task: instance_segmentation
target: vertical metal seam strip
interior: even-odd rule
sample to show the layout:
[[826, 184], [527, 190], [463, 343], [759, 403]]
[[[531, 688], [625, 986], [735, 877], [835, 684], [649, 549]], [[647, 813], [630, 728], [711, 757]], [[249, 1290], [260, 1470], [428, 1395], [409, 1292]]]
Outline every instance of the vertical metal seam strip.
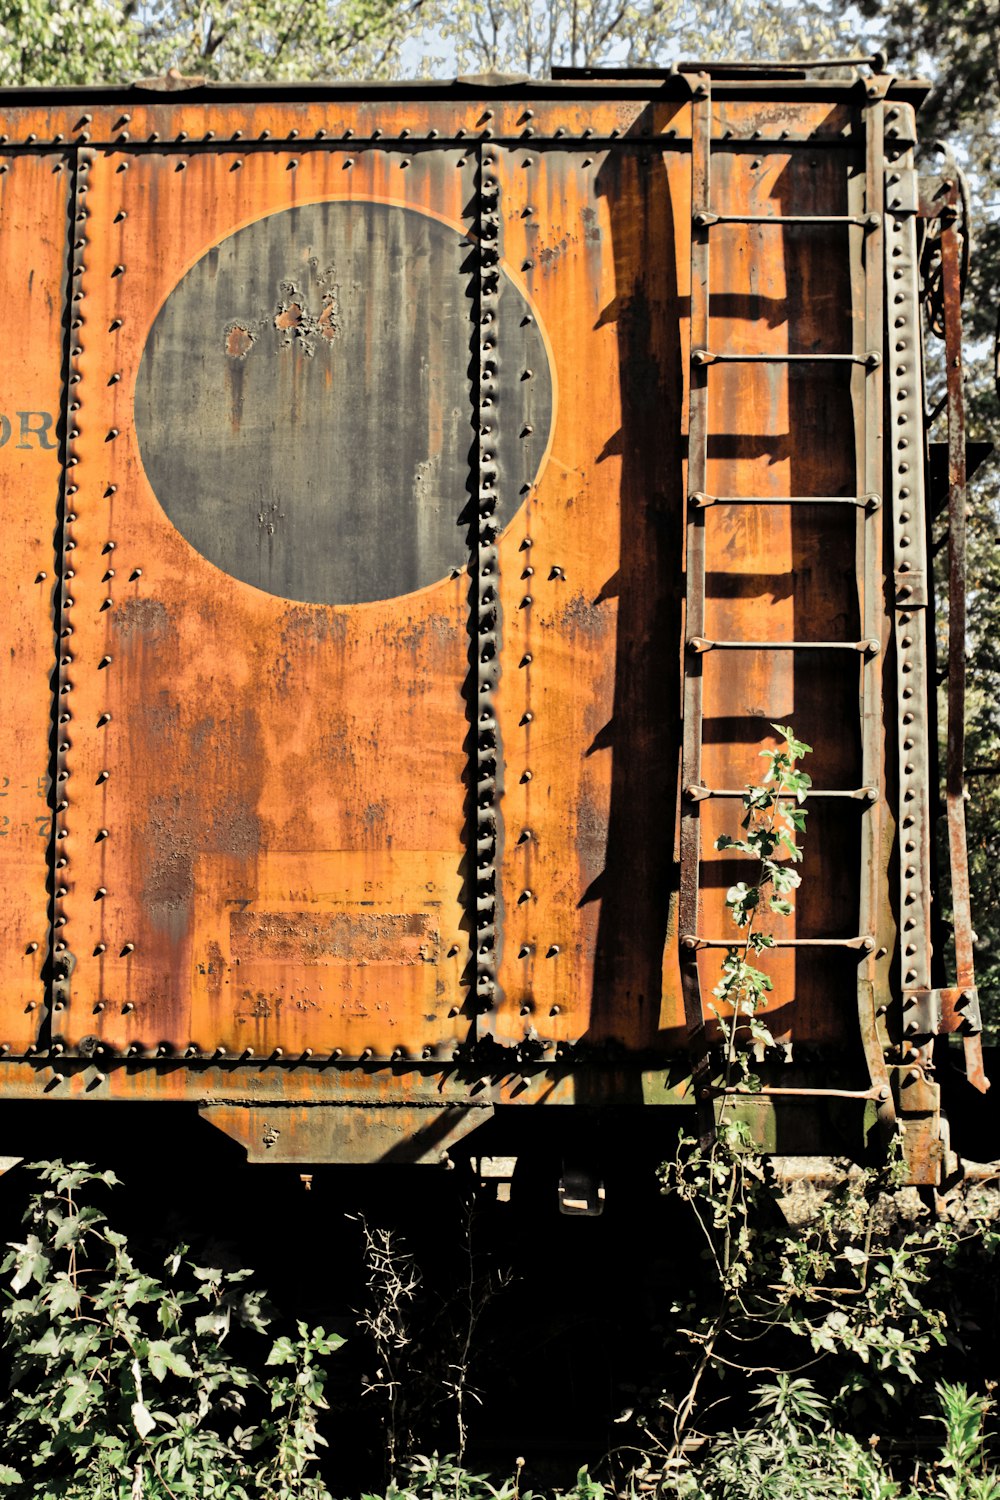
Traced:
[[701, 842], [700, 799], [687, 791], [702, 782], [702, 656], [688, 644], [704, 634], [705, 594], [705, 508], [691, 503], [691, 496], [705, 491], [707, 480], [708, 396], [709, 365], [695, 362], [692, 351], [709, 345], [710, 248], [708, 223], [703, 221], [711, 212], [711, 145], [712, 105], [709, 81], [692, 81], [691, 172], [691, 258], [687, 493], [685, 551], [685, 630], [679, 900], [680, 961], [686, 1025], [693, 1049], [696, 1093], [700, 1091], [706, 1064], [704, 1020], [695, 939], [698, 930]]
[[495, 698], [500, 672], [499, 567], [497, 508], [498, 349], [500, 270], [500, 199], [495, 146], [485, 148], [478, 155], [479, 258], [478, 315], [479, 368], [477, 445], [478, 459], [474, 598], [476, 602], [476, 700], [473, 710], [472, 736], [476, 757], [476, 917], [475, 936], [476, 1012], [481, 1015], [497, 1004], [498, 919], [499, 903], [497, 861], [499, 842], [499, 733]]
[[[990, 1088], [983, 1067], [982, 1041], [975, 973], [965, 802], [965, 721], [967, 598], [966, 578], [967, 480], [959, 248], [954, 205], [958, 186], [953, 184], [949, 197], [952, 211], [941, 219], [940, 256], [947, 372], [948, 492], [948, 686], [946, 796], [956, 988], [962, 992], [962, 1004], [972, 1004], [965, 1016], [966, 1030], [963, 1041], [967, 1079], [982, 1093]], [[962, 227], [968, 251], [971, 227], [966, 218]], [[977, 1035], [969, 1032], [975, 1016]]]
[[927, 711], [928, 692], [927, 641], [923, 617], [927, 601], [927, 565], [918, 291], [917, 287], [916, 176], [910, 151], [888, 172], [886, 281], [891, 341], [889, 368], [893, 550], [897, 683], [897, 740], [899, 795], [899, 937], [905, 1026], [937, 1031], [929, 1015], [917, 1014], [923, 1007], [907, 994], [915, 990], [928, 993], [931, 986], [931, 830], [927, 794], [929, 758]]
[[[882, 809], [884, 805], [884, 780], [881, 763], [883, 667], [882, 631], [884, 509], [880, 506], [867, 506], [863, 514], [862, 635], [877, 646], [862, 658], [862, 784], [879, 788], [883, 795], [865, 805], [861, 822], [859, 932], [871, 939], [858, 969], [857, 1006], [860, 1033], [870, 1084], [878, 1091], [878, 1118], [884, 1131], [891, 1129], [895, 1115], [876, 1011], [876, 932], [878, 927]], [[882, 497], [884, 485], [884, 256], [884, 104], [873, 98], [864, 108], [866, 230], [864, 244], [864, 312], [866, 365], [864, 398], [863, 493]]]
[[71, 562], [76, 543], [73, 534], [79, 484], [80, 394], [84, 288], [88, 177], [95, 155], [91, 148], [78, 148], [73, 157], [70, 203], [69, 244], [68, 325], [63, 384], [63, 475], [60, 522], [57, 542], [58, 602], [56, 612], [56, 647], [57, 653], [53, 809], [52, 980], [51, 1013], [60, 1013], [69, 1005], [72, 965], [67, 929], [69, 918], [65, 903], [71, 883], [69, 845], [70, 773], [69, 761], [73, 654], [71, 648], [73, 632], [69, 611], [73, 608]]
[[964, 799], [964, 777], [967, 603], [966, 598], [966, 523], [967, 505], [960, 275], [957, 227], [954, 214], [942, 220], [940, 244], [947, 378], [948, 492], [948, 690], [946, 796], [951, 875], [956, 987], [971, 990], [975, 984], [974, 961], [971, 933], [968, 862]]

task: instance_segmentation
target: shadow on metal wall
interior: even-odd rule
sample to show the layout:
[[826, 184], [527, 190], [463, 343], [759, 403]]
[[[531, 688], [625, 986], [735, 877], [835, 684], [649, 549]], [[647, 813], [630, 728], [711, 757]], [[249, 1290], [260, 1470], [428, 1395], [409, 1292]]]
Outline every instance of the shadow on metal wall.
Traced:
[[[618, 606], [613, 717], [607, 733], [613, 755], [605, 869], [582, 900], [601, 898], [590, 1025], [584, 1040], [603, 1041], [618, 1030], [623, 1012], [629, 1012], [629, 1033], [656, 1040], [671, 892], [677, 890], [674, 851], [680, 723], [680, 654], [683, 596], [682, 554], [684, 503], [682, 448], [683, 388], [680, 323], [684, 313], [677, 286], [674, 207], [662, 158], [648, 171], [640, 158], [650, 149], [644, 140], [641, 147], [608, 151], [595, 185], [608, 204], [617, 297], [601, 314], [602, 321], [614, 321], [618, 340], [622, 427], [611, 441], [621, 458], [619, 572], [605, 584], [605, 595], [617, 594]], [[633, 1075], [622, 1103], [641, 1101], [640, 1081]], [[590, 1085], [583, 1068], [576, 1089], [577, 1102], [586, 1103]], [[639, 137], [648, 121], [644, 112], [630, 133]]]
[[[622, 398], [622, 426], [604, 451], [621, 453], [620, 568], [604, 589], [619, 600], [613, 719], [599, 740], [612, 749], [613, 766], [605, 868], [581, 899], [601, 902], [588, 1042], [602, 1044], [626, 1030], [630, 1049], [684, 1050], [681, 1028], [660, 1030], [665, 945], [677, 941], [670, 916], [678, 885], [676, 854], [684, 581], [683, 569], [685, 421], [682, 366], [688, 299], [677, 288], [677, 213], [662, 156], [643, 166], [639, 147], [609, 151], [596, 182], [609, 210], [617, 296], [600, 317], [616, 325]], [[767, 616], [790, 598], [789, 635], [796, 640], [855, 639], [860, 632], [856, 524], [852, 507], [772, 507], [742, 553], [733, 507], [718, 507], [714, 523], [728, 526], [733, 569], [708, 571], [707, 608], [732, 609], [743, 637], [775, 635]], [[765, 666], [744, 653], [722, 655], [711, 669], [726, 673], [704, 725], [704, 740], [727, 770], [726, 786], [755, 779], [772, 720], [791, 723], [815, 748], [808, 767], [820, 788], [859, 786], [861, 777], [857, 663], [845, 653], [769, 654]], [[735, 382], [714, 400], [707, 455], [716, 480], [744, 493], [784, 469], [791, 495], [853, 495], [863, 456], [856, 454], [849, 367], [788, 365], [749, 367], [771, 386], [770, 412], [785, 411], [787, 430], [750, 431]], [[747, 292], [730, 256], [713, 259], [712, 325], [721, 340], [783, 327], [789, 353], [852, 349], [852, 256], [847, 227], [825, 226], [823, 240], [808, 226], [759, 231], [782, 239], [761, 248], [780, 295]], [[857, 930], [860, 865], [858, 806], [816, 801], [808, 827], [806, 876], [798, 900], [796, 932], [808, 936], [846, 936]], [[774, 1014], [776, 1032], [807, 1042], [843, 1042], [853, 1032], [853, 955], [807, 954], [786, 965]], [[847, 212], [849, 148], [814, 158], [791, 153], [769, 185], [767, 211], [782, 215]], [[720, 906], [720, 891], [747, 873], [736, 859], [708, 859], [700, 878], [712, 909]], [[741, 156], [762, 151], [759, 142], [730, 142], [719, 185], [746, 175]], [[602, 1102], [607, 1084], [581, 1066], [576, 1077], [576, 1102]], [[616, 1100], [640, 1102], [640, 1079], [624, 1070], [616, 1076]], [[735, 833], [737, 806], [723, 805]]]

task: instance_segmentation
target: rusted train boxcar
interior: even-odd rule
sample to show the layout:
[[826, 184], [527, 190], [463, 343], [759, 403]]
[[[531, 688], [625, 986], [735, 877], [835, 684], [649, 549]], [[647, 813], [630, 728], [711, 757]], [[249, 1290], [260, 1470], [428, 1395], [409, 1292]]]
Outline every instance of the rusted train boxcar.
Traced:
[[[681, 1106], [718, 1107], [709, 1011], [738, 863], [714, 850], [778, 720], [815, 745], [805, 880], [794, 916], [777, 922], [770, 1025], [781, 1048], [763, 1062], [764, 1092], [730, 1101], [772, 1150], [865, 1153], [902, 1125], [912, 1180], [937, 1181], [947, 1150], [931, 1047], [939, 1031], [966, 1031], [971, 1078], [982, 1086], [971, 957], [959, 933], [960, 987], [949, 989], [932, 953], [933, 597], [928, 569], [915, 113], [925, 89], [876, 67], [835, 81], [800, 69], [681, 66], [670, 74], [467, 80], [449, 84], [9, 93], [0, 98], [0, 306], [4, 335], [0, 476], [6, 520], [0, 999], [0, 1091], [12, 1136], [52, 1099], [187, 1102], [265, 1161], [435, 1161], [492, 1114], [617, 1109], [662, 1132]], [[947, 302], [959, 238], [937, 204]], [[950, 478], [961, 509], [963, 454], [957, 433]]]

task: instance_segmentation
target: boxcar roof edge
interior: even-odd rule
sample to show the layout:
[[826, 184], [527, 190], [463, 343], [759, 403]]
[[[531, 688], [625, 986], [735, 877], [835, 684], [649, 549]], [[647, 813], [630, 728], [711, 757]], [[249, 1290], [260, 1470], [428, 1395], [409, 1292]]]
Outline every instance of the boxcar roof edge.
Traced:
[[[89, 104], [116, 103], [126, 100], [160, 105], [235, 102], [258, 96], [277, 102], [392, 98], [401, 97], [442, 100], [469, 97], [526, 95], [557, 98], [603, 96], [610, 91], [630, 95], [688, 99], [691, 91], [683, 76], [674, 72], [629, 79], [610, 71], [606, 77], [534, 80], [522, 76], [486, 75], [475, 78], [397, 80], [317, 80], [305, 82], [210, 82], [161, 90], [142, 83], [119, 85], [105, 83], [70, 87], [23, 86], [0, 89], [0, 104], [10, 107], [47, 105], [54, 107], [85, 101]], [[864, 88], [865, 79], [819, 79], [791, 77], [777, 65], [778, 70], [772, 77], [763, 72], [754, 76], [713, 80], [713, 93], [733, 98], [756, 97], [763, 92], [777, 99], [848, 98]], [[933, 85], [921, 78], [893, 77], [886, 97], [920, 107]]]

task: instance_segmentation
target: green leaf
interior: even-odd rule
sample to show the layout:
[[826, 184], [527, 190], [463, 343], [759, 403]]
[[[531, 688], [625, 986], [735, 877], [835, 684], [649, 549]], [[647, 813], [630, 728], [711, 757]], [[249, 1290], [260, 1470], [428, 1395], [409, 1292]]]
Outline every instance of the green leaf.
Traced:
[[19, 1293], [34, 1281], [41, 1285], [46, 1280], [51, 1264], [50, 1257], [41, 1240], [36, 1235], [29, 1235], [24, 1244], [13, 1245], [16, 1269], [16, 1273], [11, 1282], [12, 1291]]
[[59, 1414], [59, 1421], [66, 1424], [87, 1408], [99, 1388], [93, 1382], [73, 1375], [67, 1383], [66, 1393]]
[[195, 1372], [184, 1354], [179, 1351], [173, 1343], [158, 1340], [150, 1342], [148, 1350], [149, 1365], [151, 1372], [157, 1380], [162, 1381], [167, 1372], [189, 1379], [195, 1378]]
[[196, 1332], [202, 1336], [214, 1336], [220, 1338], [224, 1337], [229, 1331], [230, 1319], [229, 1309], [198, 1315], [195, 1321]]
[[62, 1350], [59, 1334], [55, 1328], [50, 1326], [37, 1341], [27, 1346], [26, 1351], [33, 1356], [49, 1359], [58, 1357]]
[[78, 1310], [80, 1302], [80, 1292], [66, 1273], [60, 1273], [56, 1278], [46, 1299], [50, 1314], [56, 1317]]
[[156, 1424], [155, 1418], [141, 1402], [137, 1401], [131, 1405], [131, 1412], [134, 1425], [140, 1437], [144, 1439], [152, 1432]]
[[165, 1291], [159, 1282], [153, 1278], [137, 1274], [132, 1276], [125, 1288], [123, 1295], [124, 1306], [131, 1309], [140, 1303], [149, 1303], [158, 1301], [166, 1295]]
[[54, 1249], [61, 1250], [79, 1242], [88, 1229], [104, 1221], [105, 1216], [96, 1207], [84, 1206], [66, 1217], [53, 1238], [52, 1245]]
[[787, 742], [788, 752], [793, 760], [801, 759], [804, 755], [812, 752], [812, 747], [796, 739], [794, 731], [791, 727], [772, 723], [771, 727]]
[[267, 1366], [273, 1366], [297, 1363], [297, 1352], [293, 1343], [289, 1338], [282, 1336], [275, 1340], [265, 1362]]
[[346, 1341], [345, 1337], [332, 1332], [328, 1332], [321, 1328], [316, 1328], [313, 1332], [312, 1347], [317, 1353], [326, 1354], [335, 1352], [341, 1348]]

